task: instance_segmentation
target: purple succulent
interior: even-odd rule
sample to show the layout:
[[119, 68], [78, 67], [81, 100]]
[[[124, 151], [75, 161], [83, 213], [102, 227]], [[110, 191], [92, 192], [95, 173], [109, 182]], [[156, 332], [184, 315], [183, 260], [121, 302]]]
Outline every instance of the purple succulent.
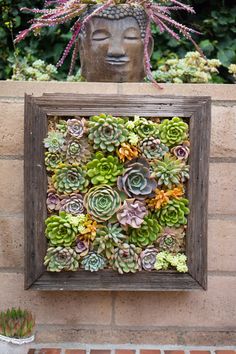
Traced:
[[73, 215], [78, 215], [84, 213], [85, 209], [83, 203], [83, 199], [82, 195], [78, 194], [71, 194], [70, 196], [64, 195], [66, 196], [61, 196], [61, 198], [60, 211], [64, 211]]
[[148, 248], [142, 251], [140, 255], [141, 265], [142, 263], [142, 268], [147, 271], [150, 271], [154, 269], [154, 265], [156, 261], [156, 258], [158, 251], [156, 248], [152, 247], [148, 247]]
[[174, 155], [180, 160], [187, 160], [190, 152], [189, 148], [186, 146], [185, 146], [180, 145], [175, 147], [171, 150]]
[[75, 249], [76, 253], [80, 254], [81, 258], [82, 257], [88, 254], [89, 249], [89, 245], [88, 242], [78, 239], [77, 238], [76, 245]]
[[122, 176], [119, 176], [117, 180], [117, 185], [119, 190], [124, 192], [130, 198], [141, 199], [141, 200], [155, 195], [154, 191], [157, 187], [157, 183], [154, 178], [151, 178], [150, 171], [150, 166], [146, 159], [142, 158], [138, 158], [132, 160], [125, 165], [125, 170]]
[[58, 211], [60, 208], [60, 202], [61, 202], [59, 197], [56, 193], [52, 192], [49, 192], [47, 196], [46, 202], [47, 208], [49, 212]]
[[128, 199], [126, 200], [125, 200], [121, 208], [120, 209], [117, 213], [117, 218], [121, 225], [126, 226], [130, 226], [133, 228], [139, 228], [142, 223], [143, 223], [144, 219], [144, 218], [148, 213], [144, 203], [140, 201], [133, 199]]
[[71, 119], [67, 120], [67, 130], [70, 135], [75, 138], [78, 139], [82, 137], [85, 131], [85, 125], [86, 121], [84, 118], [80, 119], [74, 118], [76, 119]]

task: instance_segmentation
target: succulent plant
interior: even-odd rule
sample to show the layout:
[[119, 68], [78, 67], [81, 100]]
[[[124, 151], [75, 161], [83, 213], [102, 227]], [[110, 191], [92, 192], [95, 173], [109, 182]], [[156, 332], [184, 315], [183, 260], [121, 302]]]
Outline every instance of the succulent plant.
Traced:
[[71, 218], [70, 220], [70, 214], [68, 214], [64, 212], [60, 212], [59, 215], [53, 215], [49, 217], [45, 220], [46, 228], [46, 232], [45, 230], [46, 236], [50, 242], [53, 246], [63, 246], [67, 247], [72, 245], [72, 244], [76, 239], [76, 238], [78, 231], [78, 225], [74, 224], [72, 220]]
[[126, 243], [121, 243], [116, 249], [115, 247], [114, 253], [112, 256], [110, 263], [113, 269], [118, 271], [120, 274], [132, 272], [130, 273], [136, 273], [136, 272], [141, 270], [141, 264], [139, 256], [141, 249], [136, 247], [135, 245]]
[[182, 169], [181, 167], [180, 177], [180, 181], [183, 183], [187, 181], [190, 177], [189, 172], [190, 166], [188, 165], [183, 165]]
[[87, 163], [91, 157], [92, 153], [91, 151], [91, 147], [88, 142], [87, 139], [82, 138], [78, 140], [77, 141], [75, 138], [68, 140], [65, 146], [66, 150], [66, 161], [73, 164], [74, 163], [79, 163], [77, 164], [83, 163]]
[[49, 152], [55, 153], [63, 151], [64, 147], [65, 139], [63, 133], [59, 132], [51, 131], [49, 133], [48, 131], [48, 136], [43, 140], [45, 148], [48, 149]]
[[164, 251], [161, 252], [157, 254], [156, 262], [154, 266], [155, 269], [158, 270], [166, 270], [170, 267], [176, 268], [178, 272], [182, 272], [184, 273], [188, 272], [188, 268], [186, 263], [187, 261], [187, 257], [183, 254], [180, 253], [174, 254]]
[[148, 159], [161, 159], [168, 151], [169, 150], [167, 146], [162, 143], [161, 143], [160, 139], [151, 137], [150, 137], [141, 141], [139, 146], [143, 156], [147, 158]]
[[81, 263], [82, 267], [86, 270], [91, 272], [98, 271], [102, 269], [106, 266], [106, 260], [103, 256], [98, 254], [94, 252], [90, 252], [89, 254], [84, 257]]
[[79, 194], [73, 193], [68, 196], [69, 195], [63, 195], [61, 196], [60, 207], [60, 211], [64, 211], [73, 215], [83, 214], [85, 210], [83, 203], [83, 196]]
[[75, 118], [71, 119], [68, 119], [67, 122], [67, 131], [69, 135], [76, 139], [80, 139], [83, 135], [85, 133], [86, 127], [86, 120], [83, 118]]
[[144, 203], [140, 201], [133, 199], [126, 199], [120, 209], [117, 213], [117, 218], [120, 224], [125, 227], [130, 226], [133, 228], [139, 228], [143, 222], [145, 217], [148, 213], [147, 209]]
[[159, 124], [155, 123], [152, 121], [145, 118], [137, 117], [135, 117], [133, 130], [139, 137], [143, 138], [154, 137], [158, 136], [159, 130]]
[[105, 185], [94, 186], [96, 187], [91, 188], [85, 196], [84, 201], [84, 205], [87, 210], [87, 212], [91, 215], [93, 219], [99, 222], [101, 221], [105, 221], [111, 218], [119, 209], [121, 204], [121, 200], [119, 195], [117, 191], [108, 185], [104, 184]]
[[111, 152], [115, 150], [119, 145], [127, 140], [128, 132], [124, 125], [124, 119], [118, 117], [114, 117], [110, 115], [102, 114], [98, 116], [94, 116], [90, 117], [89, 124], [89, 133], [88, 138], [93, 142], [93, 146], [95, 150], [99, 150]]
[[127, 140], [129, 143], [130, 144], [133, 146], [137, 146], [140, 139], [140, 137], [136, 134], [133, 132], [129, 132], [127, 139]]
[[175, 145], [180, 144], [185, 140], [187, 139], [188, 135], [188, 126], [181, 118], [177, 117], [173, 117], [171, 120], [167, 119], [164, 119], [159, 126], [160, 131], [159, 132], [159, 136], [162, 142], [163, 143], [170, 147], [174, 146]]
[[139, 149], [135, 146], [133, 146], [127, 143], [122, 143], [120, 148], [118, 149], [117, 154], [121, 161], [124, 162], [126, 161], [126, 159], [130, 161], [131, 160], [138, 157], [139, 155]]
[[61, 201], [58, 195], [54, 192], [51, 192], [49, 189], [49, 192], [47, 196], [46, 203], [48, 211], [51, 212], [57, 211], [59, 210], [61, 205]]
[[159, 236], [162, 229], [162, 228], [159, 223], [155, 216], [155, 215], [150, 214], [146, 216], [145, 215], [143, 223], [141, 224], [140, 228], [136, 229], [133, 229], [135, 228], [129, 230], [129, 242], [137, 246], [142, 247], [148, 246], [156, 242], [156, 241]]
[[151, 177], [150, 172], [150, 167], [148, 163], [144, 158], [139, 158], [141, 159], [136, 159], [132, 160], [125, 165], [125, 169], [123, 175], [118, 177], [117, 181], [117, 185], [119, 190], [124, 192], [130, 198], [143, 199], [148, 197], [152, 197], [154, 195], [153, 191], [156, 189], [157, 185], [156, 181]]
[[158, 252], [158, 250], [152, 246], [150, 246], [144, 250], [140, 253], [140, 257], [142, 268], [147, 271], [150, 271], [154, 269], [154, 266], [156, 261], [156, 257]]
[[35, 319], [31, 312], [27, 310], [24, 310], [20, 308], [17, 309], [13, 307], [13, 308], [5, 310], [0, 313], [0, 335], [6, 336], [12, 338], [25, 338], [30, 337], [33, 333], [33, 332], [35, 325]]
[[183, 227], [179, 228], [172, 228], [166, 227], [162, 232], [160, 236], [157, 241], [157, 245], [159, 250], [163, 251], [167, 251], [173, 253], [177, 253], [184, 250], [184, 240], [185, 234], [184, 229]]
[[76, 164], [60, 164], [56, 170], [55, 169], [55, 173], [52, 177], [52, 181], [54, 186], [57, 191], [57, 192], [62, 193], [69, 194], [75, 192], [85, 193], [87, 191], [87, 187], [89, 183], [87, 179], [85, 170], [83, 168]]
[[164, 205], [165, 205], [169, 202], [170, 198], [177, 198], [177, 199], [183, 196], [184, 193], [182, 184], [181, 186], [180, 184], [179, 186], [173, 189], [169, 190], [156, 189], [155, 192], [155, 197], [151, 199], [147, 199], [147, 204], [150, 209], [159, 209]]
[[70, 247], [63, 247], [60, 246], [56, 247], [48, 247], [46, 255], [44, 259], [44, 265], [47, 266], [47, 270], [51, 272], [72, 271], [74, 271], [78, 270], [79, 266], [79, 262], [78, 261], [79, 257], [77, 253]]
[[114, 252], [114, 248], [116, 247], [127, 238], [119, 224], [117, 223], [113, 224], [109, 223], [107, 225], [103, 225], [98, 228], [96, 237], [93, 243], [93, 248], [95, 249], [98, 254], [103, 254], [108, 259], [112, 258], [111, 257]]
[[182, 160], [187, 160], [189, 156], [190, 150], [188, 146], [180, 145], [178, 145], [171, 149], [171, 151], [175, 156], [177, 159]]
[[60, 121], [56, 123], [56, 128], [57, 130], [65, 135], [66, 135], [67, 131], [67, 121], [65, 120], [58, 120]]
[[[182, 183], [183, 181], [183, 176], [182, 171], [188, 171], [189, 167], [182, 162], [182, 161], [177, 159], [174, 157], [170, 156], [170, 154], [166, 154], [163, 160], [157, 160], [152, 163], [151, 164], [152, 174], [157, 180], [159, 186], [163, 185], [171, 189], [174, 185], [178, 185]], [[185, 176], [187, 180], [188, 175], [186, 172]]]
[[90, 178], [93, 185], [102, 184], [107, 184], [111, 185], [115, 184], [118, 175], [121, 175], [123, 171], [123, 166], [119, 161], [118, 157], [110, 155], [109, 154], [106, 158], [102, 152], [97, 152], [94, 157], [94, 159], [87, 164], [87, 174]]
[[80, 257], [83, 257], [88, 254], [89, 250], [89, 242], [85, 241], [82, 240], [78, 238], [76, 241], [76, 245], [74, 249], [76, 252], [77, 253], [78, 253]]
[[58, 165], [62, 163], [62, 159], [61, 154], [52, 152], [46, 152], [45, 155], [45, 164], [47, 171], [54, 171], [57, 167]]
[[97, 222], [95, 221], [87, 214], [82, 224], [82, 229], [78, 230], [80, 231], [79, 239], [89, 243], [95, 239], [96, 235], [97, 226]]
[[173, 227], [177, 228], [183, 225], [187, 224], [187, 220], [186, 216], [188, 215], [190, 211], [188, 207], [189, 202], [188, 200], [184, 198], [179, 198], [181, 199], [175, 199], [171, 200], [157, 212], [157, 216], [159, 221], [162, 226], [166, 226]]

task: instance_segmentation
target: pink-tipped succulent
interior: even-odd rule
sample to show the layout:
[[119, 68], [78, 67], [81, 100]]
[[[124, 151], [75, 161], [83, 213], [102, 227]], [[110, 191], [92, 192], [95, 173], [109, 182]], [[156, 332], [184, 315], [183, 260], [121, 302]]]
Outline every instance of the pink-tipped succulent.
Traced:
[[[78, 51], [78, 37], [81, 31], [89, 20], [103, 11], [110, 6], [123, 4], [125, 3], [131, 6], [139, 6], [143, 7], [147, 15], [147, 21], [146, 34], [144, 40], [144, 53], [146, 74], [150, 81], [157, 84], [152, 75], [148, 47], [151, 35], [151, 23], [153, 23], [159, 28], [160, 32], [167, 32], [169, 35], [177, 40], [180, 40], [180, 34], [184, 36], [193, 43], [199, 52], [202, 52], [192, 38], [192, 33], [198, 33], [198, 32], [183, 25], [171, 18], [172, 11], [183, 10], [194, 14], [194, 9], [190, 6], [176, 0], [159, 0], [157, 1], [151, 0], [69, 0], [57, 0], [53, 1], [46, 1], [43, 9], [36, 9], [22, 8], [22, 10], [30, 12], [38, 16], [30, 22], [30, 27], [19, 33], [14, 42], [22, 41], [30, 32], [39, 33], [43, 27], [51, 27], [72, 22], [71, 30], [72, 36], [68, 44], [65, 49], [63, 55], [56, 66], [61, 66], [74, 45], [74, 51], [72, 57], [72, 62], [74, 62]], [[90, 7], [91, 12], [87, 11]], [[96, 5], [93, 7], [90, 5]]]

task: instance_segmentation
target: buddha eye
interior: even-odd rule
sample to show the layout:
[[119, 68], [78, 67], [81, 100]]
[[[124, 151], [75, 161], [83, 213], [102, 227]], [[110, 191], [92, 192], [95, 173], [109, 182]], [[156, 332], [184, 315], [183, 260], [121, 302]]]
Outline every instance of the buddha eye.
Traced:
[[124, 38], [124, 39], [131, 40], [137, 40], [140, 38], [136, 36], [130, 36], [126, 35]]
[[92, 34], [92, 40], [95, 41], [102, 41], [106, 40], [110, 38], [110, 34], [109, 33], [105, 31], [98, 30], [96, 31]]
[[139, 31], [135, 28], [132, 27], [128, 29], [124, 32], [124, 37], [122, 37], [126, 40], [128, 40], [133, 41], [138, 40], [140, 39], [140, 35]]

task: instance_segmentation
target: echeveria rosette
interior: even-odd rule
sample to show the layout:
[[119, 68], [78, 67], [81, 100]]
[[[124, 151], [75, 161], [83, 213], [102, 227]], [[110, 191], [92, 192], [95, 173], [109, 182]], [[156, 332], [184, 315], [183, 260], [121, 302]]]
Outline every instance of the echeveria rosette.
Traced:
[[177, 228], [187, 224], [187, 220], [186, 216], [190, 213], [190, 209], [188, 207], [189, 202], [188, 200], [184, 198], [179, 198], [181, 199], [175, 199], [169, 200], [169, 202], [159, 210], [156, 214], [159, 221], [162, 226], [174, 227]]
[[97, 228], [97, 232], [96, 237], [93, 243], [93, 247], [96, 252], [103, 255], [109, 260], [114, 252], [114, 248], [116, 247], [125, 240], [127, 240], [127, 235], [125, 235], [124, 230], [120, 227], [119, 223], [115, 223], [113, 224], [109, 223], [106, 225], [101, 225]]
[[80, 139], [84, 134], [86, 130], [86, 120], [83, 118], [74, 118], [72, 119], [68, 119], [67, 122], [67, 133], [72, 137], [76, 139]]
[[90, 144], [89, 144], [87, 140], [88, 139], [82, 138], [78, 140], [74, 138], [69, 140], [68, 140], [65, 146], [66, 152], [66, 161], [73, 164], [73, 163], [77, 163], [79, 164], [83, 163], [87, 163], [91, 157], [92, 153]]
[[92, 161], [90, 161], [87, 165], [87, 175], [90, 179], [92, 184], [94, 185], [103, 184], [107, 184], [111, 185], [115, 184], [118, 176], [122, 174], [123, 170], [123, 164], [120, 163], [118, 157], [110, 155], [109, 154], [106, 158], [102, 152], [97, 152], [94, 157]]
[[69, 195], [63, 195], [59, 198], [61, 198], [60, 205], [60, 211], [64, 211], [73, 215], [77, 215], [82, 214], [86, 211], [85, 210], [83, 203], [83, 196], [80, 194], [73, 193]]
[[47, 195], [46, 203], [48, 211], [50, 212], [54, 212], [60, 210], [61, 204], [60, 204], [61, 202], [60, 197], [54, 192], [49, 191]]
[[94, 252], [91, 252], [83, 258], [81, 264], [82, 268], [83, 268], [87, 271], [88, 271], [92, 272], [101, 270], [105, 268], [107, 262], [105, 258], [101, 255], [98, 254]]
[[166, 144], [168, 147], [172, 147], [175, 145], [181, 144], [183, 141], [187, 139], [188, 135], [188, 124], [185, 123], [181, 118], [177, 117], [173, 117], [171, 120], [167, 119], [164, 119], [159, 126], [159, 139], [160, 137], [162, 143]]
[[48, 151], [48, 152], [55, 153], [63, 151], [64, 147], [65, 139], [63, 133], [54, 131], [49, 131], [47, 137], [43, 140], [44, 146]]
[[110, 264], [114, 270], [117, 270], [120, 274], [129, 273], [136, 273], [136, 272], [141, 270], [141, 262], [139, 257], [140, 251], [141, 253], [141, 248], [136, 247], [134, 244], [122, 243], [116, 248], [115, 249], [111, 259]]
[[180, 145], [178, 145], [171, 149], [171, 151], [177, 159], [182, 160], [187, 160], [189, 156], [190, 150], [188, 146]]
[[126, 129], [124, 123], [126, 122], [122, 118], [104, 114], [100, 114], [99, 116], [94, 116], [90, 117], [89, 124], [89, 134], [88, 136], [89, 140], [93, 142], [93, 146], [95, 150], [98, 150], [112, 152], [124, 142], [127, 140], [128, 134], [128, 130]]
[[162, 232], [160, 236], [157, 241], [158, 249], [161, 251], [167, 251], [173, 253], [177, 253], [184, 250], [185, 243], [184, 240], [185, 236], [185, 232], [183, 227], [179, 228], [172, 228], [166, 227]]
[[157, 254], [156, 261], [154, 268], [157, 270], [166, 270], [171, 267], [176, 269], [179, 272], [185, 273], [188, 272], [187, 261], [187, 256], [181, 253], [173, 254], [169, 252], [163, 251]]
[[119, 190], [124, 192], [129, 198], [143, 199], [148, 198], [154, 196], [154, 191], [157, 187], [157, 183], [154, 178], [151, 178], [150, 170], [150, 166], [146, 159], [142, 158], [138, 158], [130, 161], [125, 165], [125, 169], [123, 175], [118, 177], [117, 181], [117, 185]]
[[151, 271], [154, 269], [155, 261], [156, 263], [156, 258], [158, 251], [157, 249], [152, 246], [150, 246], [144, 250], [140, 253], [140, 257], [142, 268], [147, 271]]
[[64, 212], [60, 212], [59, 215], [53, 215], [49, 217], [45, 220], [46, 228], [45, 232], [46, 236], [49, 240], [51, 245], [56, 246], [61, 246], [68, 247], [72, 245], [76, 239], [76, 238], [78, 231], [78, 226], [70, 216], [71, 215]]
[[58, 193], [70, 194], [71, 193], [77, 192], [81, 193], [85, 193], [89, 184], [89, 182], [86, 175], [86, 171], [81, 167], [77, 164], [62, 164], [58, 166], [59, 167], [55, 170], [55, 174], [52, 177], [52, 182], [54, 186]]
[[46, 152], [45, 155], [45, 164], [47, 171], [53, 172], [58, 166], [60, 164], [63, 162], [62, 159], [62, 155], [59, 153], [50, 152]]
[[177, 159], [169, 154], [166, 154], [163, 160], [155, 160], [155, 161], [151, 163], [152, 175], [152, 176], [156, 178], [159, 187], [163, 185], [170, 189], [174, 186], [177, 185], [181, 184], [181, 183], [185, 177], [185, 181], [189, 177], [188, 173], [190, 167], [180, 160]]
[[76, 241], [76, 245], [74, 249], [76, 253], [78, 253], [80, 257], [83, 257], [88, 254], [89, 250], [89, 242], [81, 240], [82, 239], [77, 239]]
[[139, 228], [143, 222], [144, 221], [144, 217], [148, 214], [148, 211], [144, 203], [140, 201], [133, 198], [134, 199], [126, 199], [120, 209], [117, 213], [117, 218], [119, 222], [122, 226], [126, 228], [129, 226], [133, 228]]
[[131, 130], [141, 138], [144, 139], [144, 138], [153, 137], [157, 137], [159, 133], [159, 124], [153, 122], [152, 120], [140, 117], [135, 117], [135, 119], [133, 123], [133, 127]]
[[63, 247], [60, 246], [56, 247], [48, 247], [46, 255], [44, 259], [44, 265], [47, 266], [47, 270], [51, 272], [72, 271], [77, 271], [79, 267], [79, 263], [78, 260], [79, 258], [76, 252], [70, 247]]
[[159, 222], [155, 216], [155, 215], [150, 214], [146, 216], [145, 215], [143, 223], [141, 224], [140, 228], [136, 229], [133, 229], [135, 228], [129, 230], [129, 242], [137, 246], [141, 247], [145, 247], [155, 243], [160, 234], [162, 230], [162, 228]]
[[145, 157], [149, 160], [156, 159], [161, 159], [169, 150], [167, 146], [160, 141], [160, 139], [151, 137], [149, 138], [147, 138], [141, 141], [139, 146], [142, 154]]
[[104, 184], [105, 185], [99, 185], [91, 188], [85, 196], [84, 201], [84, 205], [88, 212], [95, 221], [101, 222], [109, 220], [120, 208], [121, 204], [121, 199], [119, 193], [115, 189], [108, 185]]

